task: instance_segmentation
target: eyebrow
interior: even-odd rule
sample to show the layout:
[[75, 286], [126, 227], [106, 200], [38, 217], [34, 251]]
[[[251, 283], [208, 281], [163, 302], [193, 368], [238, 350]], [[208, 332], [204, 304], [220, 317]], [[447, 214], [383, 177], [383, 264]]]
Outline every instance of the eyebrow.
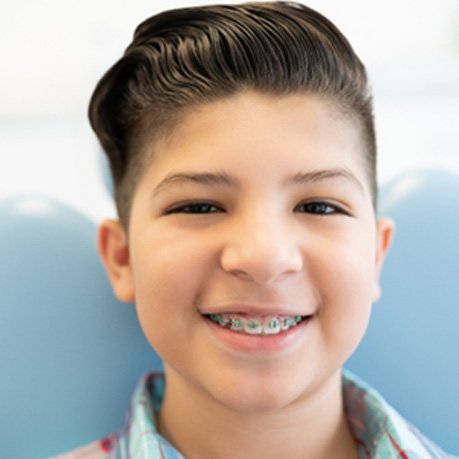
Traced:
[[[192, 172], [180, 172], [173, 173], [165, 177], [153, 190], [152, 197], [156, 196], [162, 192], [172, 184], [179, 184], [192, 183], [201, 185], [235, 187], [239, 186], [240, 182], [235, 178], [223, 172], [218, 172], [214, 173], [210, 172], [206, 173]], [[302, 185], [310, 183], [318, 182], [330, 179], [344, 179], [351, 182], [355, 185], [363, 192], [364, 190], [363, 186], [354, 174], [350, 170], [343, 168], [328, 169], [298, 173], [287, 178], [285, 185]]]
[[165, 177], [155, 188], [153, 192], [153, 197], [157, 195], [170, 185], [174, 184], [193, 183], [203, 185], [236, 187], [239, 183], [236, 179], [225, 173], [206, 173], [184, 172], [174, 173]]
[[362, 193], [364, 192], [364, 188], [362, 184], [356, 176], [349, 170], [345, 168], [334, 168], [332, 169], [327, 169], [295, 174], [287, 179], [287, 184], [292, 184], [297, 185], [323, 181], [329, 179], [344, 179], [352, 183], [358, 187]]

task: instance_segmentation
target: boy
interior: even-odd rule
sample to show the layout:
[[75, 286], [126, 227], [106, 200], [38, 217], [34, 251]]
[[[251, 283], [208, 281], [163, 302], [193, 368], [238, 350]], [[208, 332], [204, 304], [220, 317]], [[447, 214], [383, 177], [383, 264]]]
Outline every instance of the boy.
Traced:
[[118, 434], [84, 448], [70, 457], [163, 458], [284, 458], [333, 459], [377, 458], [438, 458], [447, 456], [408, 424], [373, 391], [341, 368], [363, 337], [373, 303], [379, 296], [378, 276], [394, 229], [390, 219], [375, 219], [376, 185], [376, 152], [371, 100], [364, 67], [342, 34], [325, 18], [301, 4], [277, 2], [182, 9], [163, 13], [142, 22], [125, 54], [99, 82], [90, 104], [90, 121], [110, 160], [120, 221], [103, 221], [99, 235], [99, 249], [117, 298], [128, 303], [134, 300], [142, 330], [164, 362], [164, 375], [146, 375], [136, 390], [127, 427]]

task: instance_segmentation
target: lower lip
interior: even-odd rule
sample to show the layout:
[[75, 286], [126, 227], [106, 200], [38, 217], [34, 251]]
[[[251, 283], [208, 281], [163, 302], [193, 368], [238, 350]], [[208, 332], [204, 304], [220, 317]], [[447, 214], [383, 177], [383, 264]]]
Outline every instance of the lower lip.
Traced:
[[204, 318], [206, 322], [215, 336], [224, 343], [234, 349], [245, 352], [264, 352], [281, 351], [289, 348], [299, 341], [303, 335], [305, 330], [312, 319], [312, 316], [305, 319], [297, 325], [287, 330], [275, 335], [252, 335], [234, 331], [220, 326], [216, 324], [208, 318]]

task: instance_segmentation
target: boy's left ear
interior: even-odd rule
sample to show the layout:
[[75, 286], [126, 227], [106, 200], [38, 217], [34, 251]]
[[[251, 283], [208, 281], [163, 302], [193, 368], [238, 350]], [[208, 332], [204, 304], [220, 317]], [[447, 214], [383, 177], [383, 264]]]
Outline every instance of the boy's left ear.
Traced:
[[379, 218], [376, 223], [376, 235], [377, 239], [376, 243], [375, 266], [375, 285], [374, 289], [373, 302], [376, 302], [380, 298], [381, 294], [380, 281], [379, 282], [382, 267], [385, 257], [391, 245], [395, 228], [395, 224], [393, 220], [389, 218]]

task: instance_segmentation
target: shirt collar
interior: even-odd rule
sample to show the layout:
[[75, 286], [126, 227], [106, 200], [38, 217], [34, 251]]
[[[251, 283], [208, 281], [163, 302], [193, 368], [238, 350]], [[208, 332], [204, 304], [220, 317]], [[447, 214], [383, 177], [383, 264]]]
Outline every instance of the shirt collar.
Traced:
[[378, 392], [350, 372], [346, 370], [343, 373], [343, 397], [346, 414], [355, 439], [359, 447], [360, 457], [368, 459], [383, 459], [391, 457], [403, 459], [420, 458], [447, 458], [449, 457], [396, 412]]
[[164, 438], [159, 434], [156, 427], [155, 414], [159, 412], [164, 395], [165, 384], [164, 375], [161, 373], [150, 373], [143, 376], [137, 386], [132, 397], [127, 417], [127, 421], [124, 428], [120, 433], [115, 444], [115, 448], [110, 457], [114, 459], [122, 459], [126, 458], [139, 459], [184, 459], [182, 455]]
[[[423, 436], [405, 420], [372, 388], [348, 371], [343, 371], [343, 395], [346, 414], [362, 459], [385, 459], [391, 457], [403, 459], [421, 458], [448, 459], [447, 455]], [[163, 373], [150, 373], [143, 377], [136, 388], [132, 398], [125, 428], [119, 433], [110, 458], [153, 459], [186, 459], [158, 433], [155, 421], [155, 413], [159, 412], [164, 394], [165, 382]]]

